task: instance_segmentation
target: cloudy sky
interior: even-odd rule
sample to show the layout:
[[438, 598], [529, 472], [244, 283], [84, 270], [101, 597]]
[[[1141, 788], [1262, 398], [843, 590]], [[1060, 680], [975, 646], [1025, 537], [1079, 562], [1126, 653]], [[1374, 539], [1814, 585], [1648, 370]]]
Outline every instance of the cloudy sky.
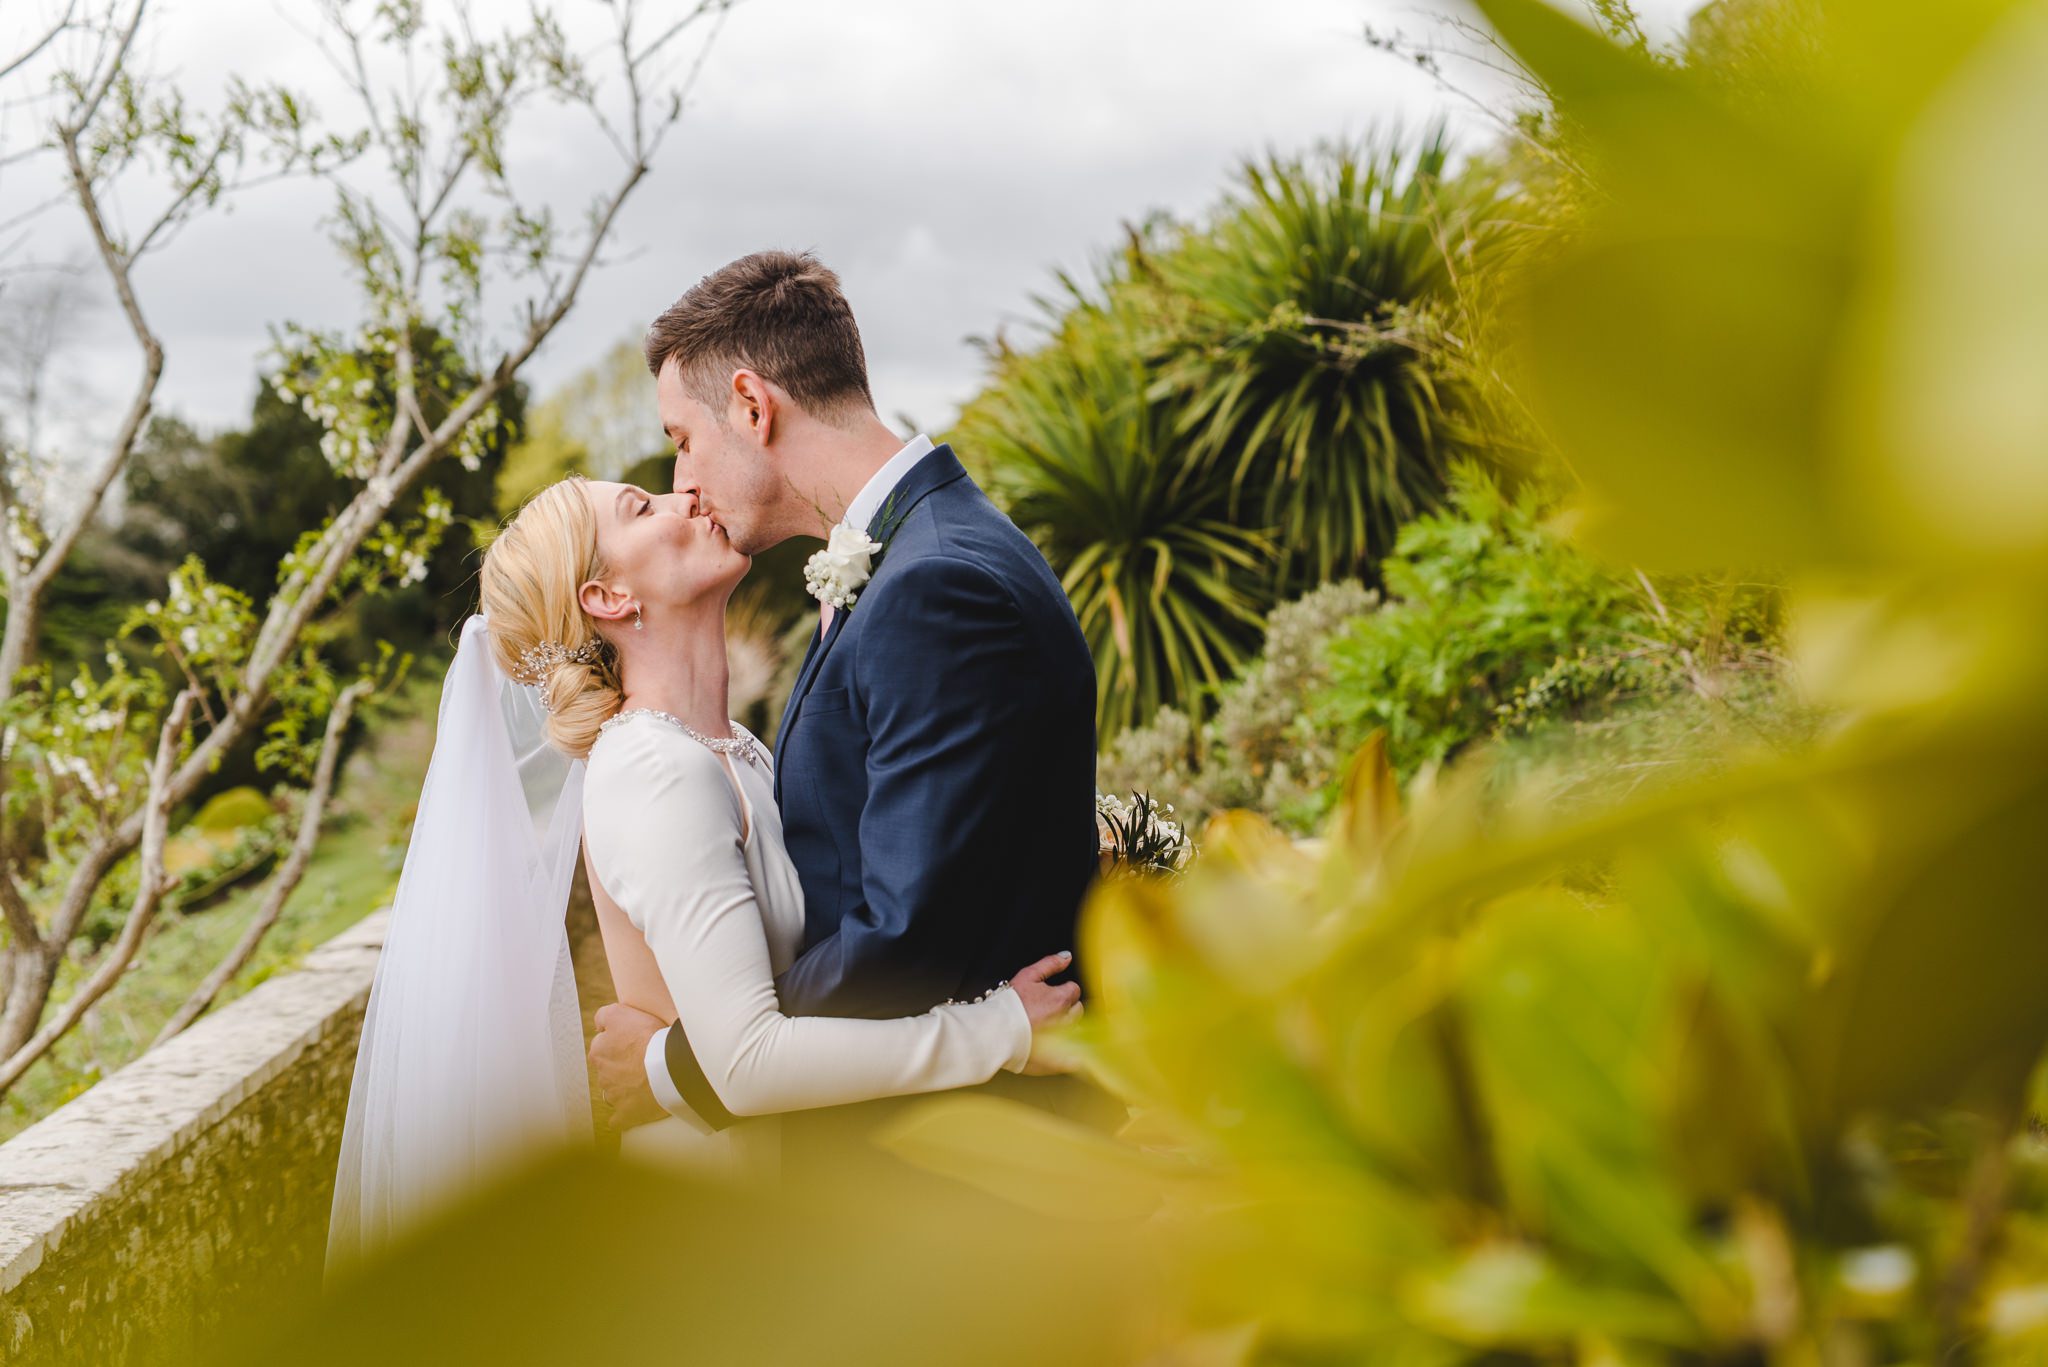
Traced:
[[[1433, 11], [1408, 0], [862, 0], [741, 0], [711, 53], [687, 116], [623, 216], [608, 263], [526, 374], [540, 394], [629, 337], [700, 275], [738, 254], [768, 246], [814, 249], [840, 273], [862, 324], [880, 410], [941, 428], [976, 387], [980, 362], [966, 338], [1026, 325], [1055, 268], [1081, 269], [1120, 238], [1120, 225], [1158, 209], [1193, 216], [1215, 202], [1241, 157], [1446, 118], [1469, 134], [1482, 123], [1423, 76], [1363, 43], [1365, 25], [1430, 33]], [[242, 195], [228, 214], [208, 215], [143, 270], [141, 292], [169, 356], [158, 405], [211, 428], [245, 417], [271, 326], [287, 320], [329, 325], [353, 319], [347, 283], [319, 225], [332, 194], [313, 183], [281, 183]], [[307, 35], [311, 6], [303, 0], [159, 0], [147, 41], [150, 62], [202, 99], [232, 73], [282, 80], [311, 92], [323, 113], [351, 114]], [[539, 105], [514, 126], [515, 177], [574, 217], [617, 162], [579, 114]], [[86, 426], [126, 393], [136, 361], [109, 300], [81, 318], [63, 375], [72, 420]], [[74, 219], [60, 209], [36, 221], [15, 259], [63, 260], [84, 250]], [[0, 203], [29, 204], [55, 167], [29, 162], [0, 175]], [[1674, 33], [1693, 2], [1657, 0], [1639, 6], [1661, 34]], [[17, 145], [28, 131], [20, 110], [5, 111], [0, 132]], [[15, 3], [4, 25], [11, 29], [39, 7]], [[487, 18], [505, 0], [477, 0]], [[572, 17], [595, 5], [566, 0]]]

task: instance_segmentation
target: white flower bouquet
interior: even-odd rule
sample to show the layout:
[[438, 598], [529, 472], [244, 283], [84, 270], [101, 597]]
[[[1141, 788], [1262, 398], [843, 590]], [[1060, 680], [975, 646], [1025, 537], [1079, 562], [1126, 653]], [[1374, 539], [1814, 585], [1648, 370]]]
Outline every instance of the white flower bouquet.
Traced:
[[1146, 793], [1134, 790], [1128, 802], [1118, 795], [1098, 793], [1096, 799], [1099, 856], [1104, 877], [1120, 872], [1173, 876], [1183, 870], [1194, 855], [1194, 845], [1180, 824], [1170, 819], [1174, 810], [1171, 804], [1159, 805]]

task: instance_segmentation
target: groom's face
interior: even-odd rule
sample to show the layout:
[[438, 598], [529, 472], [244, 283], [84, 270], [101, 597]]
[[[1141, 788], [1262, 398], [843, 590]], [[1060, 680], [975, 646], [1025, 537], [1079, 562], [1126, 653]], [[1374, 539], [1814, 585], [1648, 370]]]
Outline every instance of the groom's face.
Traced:
[[731, 413], [717, 413], [687, 390], [678, 365], [672, 360], [657, 375], [657, 398], [663, 429], [676, 451], [673, 490], [694, 495], [698, 509], [724, 531], [732, 547], [749, 556], [769, 548], [780, 538], [773, 531], [775, 481], [771, 469], [773, 459], [744, 405], [734, 401]]

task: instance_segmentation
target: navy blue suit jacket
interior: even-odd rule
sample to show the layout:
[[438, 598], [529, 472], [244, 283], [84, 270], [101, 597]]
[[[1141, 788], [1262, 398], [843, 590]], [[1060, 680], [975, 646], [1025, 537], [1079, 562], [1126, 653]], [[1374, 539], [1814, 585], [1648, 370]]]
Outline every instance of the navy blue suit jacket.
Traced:
[[[981, 491], [946, 445], [914, 465], [868, 528], [885, 547], [853, 608], [837, 612], [822, 641], [815, 635], [777, 732], [776, 791], [786, 842], [806, 899], [804, 949], [776, 986], [786, 1013], [884, 1018], [921, 1013], [944, 1000], [970, 998], [1043, 955], [1072, 947], [1079, 904], [1096, 869], [1094, 676], [1092, 660], [1064, 590], [1037, 549]], [[724, 1120], [679, 1027], [668, 1036], [667, 1060], [680, 1092], [706, 1120]]]

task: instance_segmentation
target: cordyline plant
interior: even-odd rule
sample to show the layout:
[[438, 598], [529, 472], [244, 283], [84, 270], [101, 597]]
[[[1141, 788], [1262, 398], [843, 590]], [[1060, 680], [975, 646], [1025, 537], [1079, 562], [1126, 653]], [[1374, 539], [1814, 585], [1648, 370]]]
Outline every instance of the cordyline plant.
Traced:
[[[121, 419], [61, 517], [43, 495], [44, 453], [9, 446], [0, 476], [6, 619], [0, 654], [0, 906], [5, 926], [0, 973], [0, 1094], [7, 1090], [102, 998], [131, 963], [169, 887], [163, 852], [172, 817], [232, 747], [263, 732], [259, 761], [311, 784], [296, 839], [251, 927], [173, 1020], [169, 1034], [193, 1020], [248, 957], [304, 871], [332, 782], [338, 740], [354, 710], [393, 675], [392, 660], [352, 682], [338, 681], [321, 656], [345, 597], [416, 580], [453, 519], [447, 501], [428, 491], [416, 516], [394, 524], [390, 510], [445, 457], [474, 468], [499, 421], [498, 402], [573, 305], [626, 200], [646, 175], [733, 0], [697, 0], [662, 12], [633, 0], [605, 0], [611, 33], [586, 56], [552, 14], [536, 7], [520, 26], [487, 33], [465, 5], [437, 15], [416, 0], [322, 0], [320, 43], [362, 114], [361, 129], [323, 133], [306, 101], [283, 89], [232, 83], [217, 113], [203, 113], [140, 67], [136, 46], [150, 0], [72, 7], [22, 53], [0, 58], [0, 81], [30, 83], [43, 56], [81, 55], [60, 65], [50, 95], [24, 90], [21, 101], [47, 111], [39, 152], [62, 160], [67, 192], [50, 207], [77, 214], [141, 354], [141, 373]], [[153, 646], [161, 672], [133, 669], [110, 642], [104, 672], [86, 666], [66, 680], [36, 658], [40, 610], [48, 589], [133, 455], [152, 409], [166, 354], [146, 308], [138, 264], [238, 188], [283, 174], [319, 177], [335, 191], [332, 231], [359, 294], [358, 324], [347, 331], [279, 326], [273, 387], [323, 424], [322, 453], [356, 492], [325, 525], [308, 529], [279, 567], [275, 594], [260, 605], [211, 580], [197, 559], [175, 571], [165, 596], [132, 614], [122, 633]], [[504, 154], [514, 115], [541, 98], [581, 109], [618, 159], [618, 173], [575, 228], [558, 224], [555, 206], [517, 186]], [[51, 1012], [59, 966], [96, 906], [117, 889], [125, 906], [116, 934], [79, 987]], [[158, 216], [134, 231], [111, 208], [117, 198], [159, 200]], [[518, 321], [507, 331], [488, 325], [510, 302]]]

